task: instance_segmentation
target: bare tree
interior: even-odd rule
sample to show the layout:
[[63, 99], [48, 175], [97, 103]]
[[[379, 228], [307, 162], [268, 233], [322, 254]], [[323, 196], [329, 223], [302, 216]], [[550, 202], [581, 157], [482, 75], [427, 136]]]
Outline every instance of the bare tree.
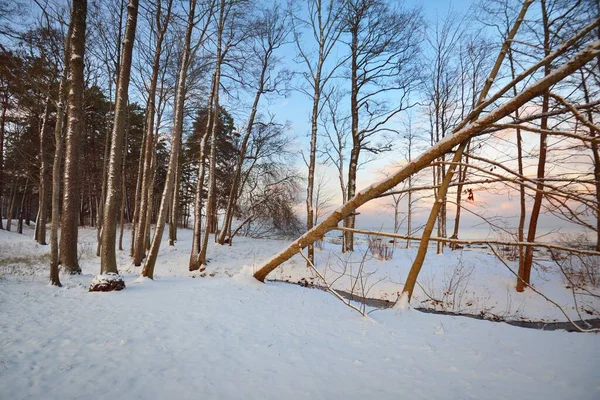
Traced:
[[218, 238], [218, 243], [224, 244], [227, 237], [231, 235], [232, 223], [235, 207], [241, 190], [240, 185], [241, 177], [249, 140], [253, 130], [261, 97], [266, 94], [279, 91], [289, 76], [286, 70], [275, 73], [275, 68], [280, 59], [273, 54], [285, 42], [289, 32], [287, 17], [282, 14], [277, 4], [274, 9], [264, 9], [260, 18], [253, 23], [257, 31], [250, 47], [250, 52], [257, 63], [257, 67], [255, 72], [257, 76], [251, 86], [255, 91], [253, 103], [243, 137], [238, 151], [237, 162], [227, 204], [223, 225]]
[[[321, 99], [328, 82], [332, 79], [336, 70], [341, 66], [344, 59], [334, 61], [328, 69], [327, 64], [338, 40], [343, 32], [344, 20], [344, 8], [341, 2], [334, 0], [307, 0], [308, 12], [308, 20], [303, 20], [295, 13], [291, 19], [294, 26], [294, 35], [299, 59], [306, 67], [308, 71], [304, 76], [309, 88], [303, 91], [312, 101], [310, 150], [308, 160], [308, 177], [306, 202], [307, 220], [307, 231], [314, 226], [314, 187], [319, 116], [323, 105]], [[305, 41], [301, 41], [301, 28], [308, 28], [311, 34], [311, 39], [317, 44], [314, 52], [306, 46]], [[314, 248], [309, 246], [307, 254], [307, 267], [314, 262]]]
[[[347, 199], [354, 197], [356, 190], [356, 178], [361, 152], [379, 153], [391, 149], [387, 143], [376, 143], [377, 136], [390, 131], [386, 124], [395, 116], [409, 107], [408, 96], [417, 83], [419, 77], [417, 67], [420, 34], [422, 22], [419, 10], [402, 11], [391, 8], [386, 2], [379, 0], [351, 0], [346, 3], [347, 28], [349, 32], [350, 64], [350, 103], [352, 146], [349, 160], [347, 186]], [[344, 251], [353, 251], [353, 234], [345, 232]], [[355, 223], [355, 213], [345, 217], [344, 226], [353, 228]], [[391, 107], [385, 100], [385, 96], [396, 95], [396, 106]]]
[[[430, 65], [425, 86], [430, 128], [430, 141], [431, 145], [443, 139], [461, 117], [458, 97], [460, 93], [459, 89], [462, 78], [458, 64], [458, 60], [463, 58], [459, 53], [460, 45], [465, 33], [465, 24], [466, 20], [453, 13], [449, 14], [441, 24], [437, 21], [428, 37], [428, 42], [432, 56], [426, 65]], [[446, 226], [447, 205], [446, 196], [441, 196], [440, 212], [437, 217], [437, 237], [447, 237]], [[437, 196], [437, 188], [442, 182], [446, 169], [443, 154], [437, 166], [431, 169], [434, 187], [433, 194]], [[444, 243], [437, 242], [437, 252], [442, 253]]]

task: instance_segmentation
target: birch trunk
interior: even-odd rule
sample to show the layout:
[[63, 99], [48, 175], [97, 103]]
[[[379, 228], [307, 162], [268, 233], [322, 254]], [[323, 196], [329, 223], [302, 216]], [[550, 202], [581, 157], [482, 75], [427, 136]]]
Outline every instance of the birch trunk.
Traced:
[[[351, 199], [355, 196], [356, 188], [356, 178], [361, 142], [360, 144], [358, 104], [358, 63], [357, 59], [358, 55], [358, 24], [352, 26], [351, 31], [351, 99], [351, 133], [353, 146], [351, 150], [348, 168], [347, 193], [347, 199]], [[343, 252], [354, 250], [354, 233], [344, 231]], [[344, 227], [349, 228], [354, 228], [355, 224], [355, 212], [345, 217], [344, 223]]]
[[[97, 242], [96, 256], [101, 256], [100, 251], [102, 240], [102, 229], [106, 196], [108, 171], [108, 166], [111, 134], [114, 127], [107, 123], [106, 135], [104, 147], [104, 151], [102, 177], [101, 197], [96, 218]], [[107, 66], [109, 78], [108, 86], [109, 92], [109, 104], [112, 104], [112, 88], [114, 75], [118, 74], [121, 64], [121, 57], [122, 22], [124, 14], [124, 9], [123, 5], [125, 0], [121, 0], [119, 10], [119, 21], [118, 34], [116, 40], [116, 53], [115, 73]], [[117, 75], [117, 87], [119, 84], [119, 75]], [[116, 115], [116, 101], [114, 112]]]
[[63, 69], [61, 76], [56, 107], [56, 116], [54, 132], [55, 138], [55, 152], [53, 161], [52, 176], [51, 220], [50, 243], [51, 248], [50, 255], [50, 285], [61, 286], [59, 275], [59, 260], [58, 233], [60, 213], [60, 191], [61, 169], [64, 139], [63, 130], [65, 103], [67, 99], [67, 85], [71, 47], [71, 42], [74, 19], [73, 12], [65, 40], [63, 55]]
[[48, 189], [48, 183], [47, 174], [48, 170], [46, 150], [46, 145], [49, 127], [50, 105], [51, 100], [50, 96], [46, 96], [46, 101], [40, 134], [40, 174], [39, 197], [39, 201], [38, 218], [36, 218], [36, 241], [41, 245], [46, 245], [46, 234]]
[[121, 196], [120, 215], [119, 219], [120, 221], [120, 225], [119, 244], [118, 248], [121, 252], [123, 249], [123, 238], [124, 230], [125, 210], [127, 197], [126, 192], [126, 167], [127, 145], [127, 130], [130, 128], [127, 128], [125, 134], [122, 165], [121, 170]]
[[3, 95], [2, 104], [2, 112], [0, 116], [0, 229], [4, 229], [3, 227], [2, 214], [3, 206], [4, 180], [4, 142], [5, 134], [6, 118], [6, 114], [8, 106], [8, 90], [6, 90]]
[[[179, 213], [179, 189], [181, 177], [180, 178], [181, 170], [181, 164], [179, 161], [176, 166], [176, 170], [175, 175], [173, 192], [173, 199], [170, 212], [169, 233], [169, 238], [168, 242], [169, 246], [174, 246], [177, 239], [177, 233]], [[181, 139], [177, 145], [181, 150], [182, 144]]]
[[65, 158], [63, 184], [63, 201], [61, 221], [60, 250], [60, 259], [66, 271], [72, 273], [80, 273], [77, 250], [79, 205], [80, 200], [78, 175], [79, 171], [79, 143], [84, 127], [84, 120], [85, 112], [83, 108], [84, 76], [84, 60], [87, 0], [73, 0], [73, 20], [70, 61], [70, 87], [68, 95], [68, 111], [67, 130], [65, 136]]
[[138, 0], [130, 0], [127, 6], [127, 19], [124, 37], [122, 54], [116, 93], [116, 102], [107, 178], [107, 190], [106, 205], [103, 217], [101, 240], [101, 274], [110, 273], [118, 273], [115, 248], [117, 223], [117, 214], [120, 202], [121, 181], [121, 170], [123, 155], [123, 143], [126, 127], [126, 116], [128, 101], [128, 91], [129, 87], [132, 55], [137, 22], [138, 6]]
[[[138, 167], [136, 179], [136, 184], [134, 196], [134, 211], [131, 226], [131, 234], [130, 253], [130, 257], [134, 258], [134, 253], [136, 233], [137, 227], [139, 223], [140, 217], [140, 204], [142, 195], [141, 191], [144, 163], [146, 144], [147, 139], [146, 129], [144, 129], [142, 141], [141, 153], [138, 162]], [[146, 113], [148, 113], [148, 107], [146, 107]]]

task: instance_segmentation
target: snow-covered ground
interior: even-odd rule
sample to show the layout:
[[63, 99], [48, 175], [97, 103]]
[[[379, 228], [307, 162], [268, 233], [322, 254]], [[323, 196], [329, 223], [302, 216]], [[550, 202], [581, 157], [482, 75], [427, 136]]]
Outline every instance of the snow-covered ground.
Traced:
[[[600, 397], [600, 335], [559, 331], [547, 332], [461, 317], [427, 314], [411, 310], [376, 310], [365, 319], [327, 293], [280, 283], [260, 284], [250, 276], [258, 265], [286, 245], [284, 241], [237, 239], [232, 246], [215, 246], [209, 250], [210, 262], [204, 277], [190, 278], [187, 270], [191, 232], [181, 229], [177, 246], [170, 250], [165, 243], [158, 260], [155, 281], [138, 279], [139, 268], [132, 267], [126, 251], [118, 255], [127, 286], [123, 292], [87, 293], [87, 288], [93, 276], [99, 272], [99, 261], [95, 256], [95, 230], [80, 230], [81, 276], [61, 276], [64, 288], [47, 286], [48, 246], [37, 246], [30, 236], [0, 231], [0, 399], [107, 398], [121, 399], [252, 398], [341, 398], [345, 399], [386, 398], [493, 398], [596, 399]], [[464, 251], [428, 256], [420, 281], [431, 297], [438, 297], [458, 264], [471, 273], [461, 299], [461, 311], [474, 298], [494, 312], [523, 310], [520, 315], [535, 318], [558, 318], [553, 306], [529, 291], [518, 296], [512, 289], [515, 281], [505, 267], [486, 254]], [[384, 279], [372, 288], [369, 297], [395, 297], [409, 268], [413, 250], [396, 250], [392, 261], [366, 260], [364, 269], [372, 282]], [[572, 308], [572, 296], [558, 275], [550, 270], [534, 277], [535, 285], [555, 301]], [[322, 251], [317, 251], [317, 264], [328, 279], [335, 280], [341, 267], [337, 246], [326, 244]], [[271, 278], [295, 281], [313, 276], [299, 256], [274, 273]], [[334, 285], [342, 290], [351, 287], [351, 279], [343, 275]], [[415, 296], [422, 301], [428, 299], [420, 290]], [[358, 250], [352, 257], [361, 258]]]
[[[506, 320], [567, 321], [560, 309], [532, 290], [519, 293], [515, 291], [516, 279], [512, 272], [493, 255], [480, 250], [474, 251], [466, 249], [455, 251], [447, 250], [439, 256], [432, 250], [427, 255], [412, 301], [413, 306], [460, 313], [483, 314], [490, 318], [498, 317]], [[337, 289], [355, 293], [360, 296], [395, 301], [414, 259], [416, 249], [395, 248], [392, 260], [381, 261], [373, 257], [365, 246], [357, 246], [355, 252], [342, 254], [339, 245], [323, 242], [323, 250], [316, 249], [316, 265], [328, 281]], [[208, 268], [203, 275], [210, 277], [231, 277], [244, 266], [255, 269], [286, 246], [288, 242], [279, 240], [240, 238], [235, 238], [233, 246], [220, 246], [210, 241]], [[532, 282], [536, 289], [558, 304], [574, 320], [600, 317], [600, 299], [584, 292], [576, 296], [579, 315], [575, 307], [573, 292], [557, 266], [550, 261], [537, 265], [532, 274]], [[21, 235], [0, 231], [0, 272], [47, 277], [49, 246], [37, 246], [31, 239], [31, 232]], [[159, 255], [155, 274], [159, 278], [169, 276], [189, 277], [188, 267], [191, 244], [191, 230], [180, 229], [175, 247], [168, 247], [165, 235]], [[268, 279], [298, 283], [308, 282], [321, 285], [319, 278], [307, 267], [304, 259], [299, 254], [269, 275]], [[79, 236], [80, 263], [84, 275], [92, 276], [99, 273], [99, 260], [96, 256], [96, 230], [82, 227]], [[132, 265], [129, 255], [130, 233], [126, 231], [124, 237], [124, 251], [118, 253], [119, 271], [126, 274], [137, 275], [141, 269]], [[515, 272], [519, 268], [515, 261], [508, 264]], [[600, 289], [586, 288], [592, 293], [600, 295]]]

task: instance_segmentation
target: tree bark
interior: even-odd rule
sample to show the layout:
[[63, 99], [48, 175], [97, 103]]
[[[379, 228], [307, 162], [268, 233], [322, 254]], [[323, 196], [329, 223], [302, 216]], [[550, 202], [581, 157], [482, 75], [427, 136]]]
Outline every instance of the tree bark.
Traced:
[[8, 89], [3, 93], [2, 106], [2, 111], [0, 117], [0, 229], [4, 229], [3, 227], [2, 214], [3, 207], [4, 181], [4, 141], [5, 137], [6, 115], [7, 110], [8, 106]]
[[[104, 216], [104, 211], [106, 196], [108, 172], [108, 166], [111, 135], [114, 125], [107, 124], [106, 135], [104, 149], [101, 190], [101, 197], [98, 208], [96, 225], [97, 235], [97, 243], [96, 256], [101, 256], [100, 251], [102, 240], [102, 228]], [[108, 86], [109, 92], [109, 99], [110, 107], [112, 107], [112, 94], [113, 76], [116, 75], [117, 87], [119, 84], [119, 72], [121, 65], [121, 55], [122, 24], [124, 13], [124, 9], [123, 5], [125, 0], [121, 0], [119, 10], [118, 34], [116, 40], [116, 56], [115, 71], [113, 74], [107, 61], [107, 66], [109, 78]], [[115, 100], [114, 112], [116, 115], [116, 102]]]
[[24, 189], [21, 196], [21, 200], [19, 208], [18, 217], [17, 232], [20, 234], [24, 233], [23, 232], [23, 221], [25, 212], [26, 202], [28, 195], [28, 190], [29, 176], [27, 176]]
[[51, 248], [50, 257], [50, 285], [61, 286], [59, 276], [59, 260], [58, 233], [60, 213], [60, 191], [61, 167], [63, 152], [64, 139], [63, 130], [65, 103], [67, 99], [67, 83], [69, 68], [69, 62], [71, 51], [71, 41], [74, 22], [74, 13], [72, 13], [68, 31], [67, 31], [63, 53], [63, 69], [61, 76], [56, 107], [56, 116], [54, 132], [55, 138], [55, 149], [52, 172], [51, 222], [50, 243]]
[[121, 187], [121, 171], [123, 148], [123, 140], [125, 135], [126, 111], [128, 103], [128, 95], [133, 47], [137, 23], [138, 5], [138, 0], [130, 0], [127, 6], [128, 12], [123, 44], [123, 49], [116, 93], [115, 115], [114, 119], [107, 179], [107, 191], [106, 206], [103, 218], [101, 241], [101, 274], [110, 273], [118, 273], [115, 246], [116, 239], [117, 217]]
[[38, 217], [36, 220], [36, 241], [41, 245], [46, 245], [46, 234], [48, 189], [48, 181], [47, 176], [48, 168], [47, 164], [46, 145], [49, 127], [50, 105], [51, 100], [50, 96], [46, 96], [46, 101], [40, 134], [40, 173], [39, 196], [39, 202]]
[[121, 200], [119, 222], [120, 227], [119, 242], [118, 249], [123, 252], [123, 240], [124, 230], [125, 212], [127, 196], [126, 187], [126, 167], [127, 145], [127, 132], [129, 128], [127, 127], [125, 132], [125, 136], [123, 152], [123, 157], [121, 169]]
[[17, 183], [18, 182], [14, 181], [10, 192], [8, 201], [7, 210], [7, 216], [6, 229], [7, 231], [11, 231], [12, 226], [13, 212], [17, 189]]
[[79, 143], [85, 124], [85, 115], [83, 99], [85, 86], [84, 79], [84, 61], [87, 0], [73, 0], [73, 20], [70, 61], [70, 87], [68, 95], [68, 111], [67, 130], [65, 136], [66, 149], [65, 153], [63, 203], [61, 221], [60, 250], [60, 259], [66, 271], [72, 273], [81, 273], [78, 261], [78, 221], [80, 201], [79, 172]]
[[[351, 124], [352, 146], [348, 168], [347, 195], [347, 199], [351, 199], [355, 196], [356, 188], [356, 179], [361, 142], [360, 144], [359, 124], [358, 87], [358, 21], [350, 28], [351, 36], [351, 92], [350, 96], [351, 108]], [[354, 234], [351, 232], [344, 232], [343, 248], [343, 252], [354, 250]], [[355, 228], [355, 212], [345, 217], [344, 224], [345, 228]]]
[[[517, 230], [518, 242], [524, 242], [524, 230], [526, 215], [526, 193], [522, 178], [520, 179], [519, 190], [519, 222]], [[521, 129], [516, 127], [516, 137], [517, 155], [518, 171], [519, 175], [523, 176], [523, 161], [522, 138]], [[523, 270], [525, 251], [524, 246], [519, 246], [518, 251], [519, 270]], [[508, 55], [511, 72], [511, 79], [515, 80], [515, 71], [512, 50], [509, 49]], [[519, 120], [520, 114], [518, 108], [514, 114], [516, 120]], [[515, 85], [513, 88], [513, 96], [517, 96], [517, 89]]]
[[[181, 176], [181, 164], [179, 161], [176, 166], [176, 170], [175, 174], [173, 199], [171, 208], [170, 213], [169, 234], [169, 238], [168, 242], [169, 246], [174, 246], [177, 239], [177, 233], [179, 214], [179, 191]], [[181, 139], [177, 145], [181, 149], [182, 144]]]

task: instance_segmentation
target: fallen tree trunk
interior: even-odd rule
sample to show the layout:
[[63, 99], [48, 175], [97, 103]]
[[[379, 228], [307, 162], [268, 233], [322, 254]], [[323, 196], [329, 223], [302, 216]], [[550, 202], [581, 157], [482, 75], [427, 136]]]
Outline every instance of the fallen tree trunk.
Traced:
[[391, 189], [410, 176], [420, 171], [442, 155], [449, 152], [456, 146], [478, 135], [486, 128], [512, 113], [532, 99], [542, 94], [546, 89], [570, 75], [600, 54], [600, 40], [591, 43], [567, 62], [548, 75], [540, 79], [519, 94], [486, 115], [443, 139], [435, 145], [385, 179], [366, 188], [358, 193], [343, 205], [334, 211], [320, 223], [297, 239], [286, 248], [266, 262], [254, 275], [256, 279], [263, 282], [267, 275], [275, 269], [282, 263], [294, 256], [300, 250], [320, 239], [329, 231], [336, 227], [341, 220], [352, 213], [360, 206]]

